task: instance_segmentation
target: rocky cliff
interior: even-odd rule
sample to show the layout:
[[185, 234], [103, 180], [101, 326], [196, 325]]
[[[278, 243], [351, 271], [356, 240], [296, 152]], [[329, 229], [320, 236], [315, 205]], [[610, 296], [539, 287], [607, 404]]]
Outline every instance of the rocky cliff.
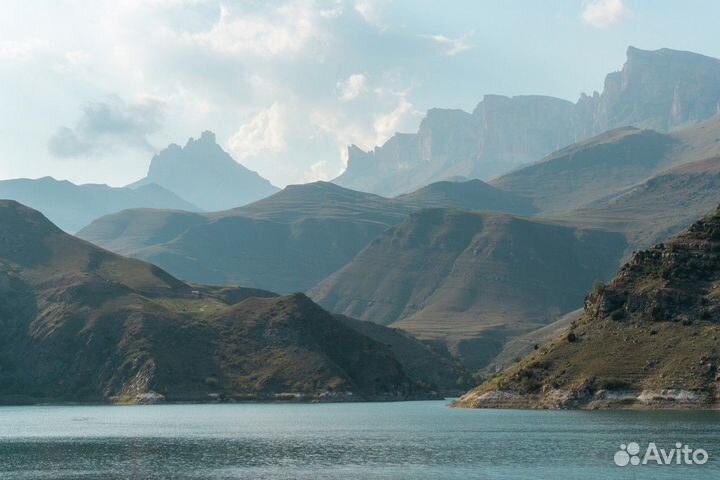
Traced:
[[456, 406], [479, 407], [598, 408], [605, 407], [658, 407], [716, 408], [718, 397], [720, 350], [720, 208], [677, 237], [636, 254], [607, 285], [597, 284], [586, 298], [583, 315], [560, 336], [540, 348], [533, 354], [458, 400]]
[[705, 120], [720, 112], [720, 60], [689, 52], [669, 50], [645, 51], [630, 46], [627, 52], [627, 60], [621, 71], [610, 73], [606, 78], [603, 92], [582, 96], [575, 104], [557, 98], [538, 96], [505, 97], [494, 95], [487, 95], [471, 114], [457, 110], [430, 109], [416, 134], [397, 134], [385, 144], [367, 152], [351, 146], [346, 171], [335, 180], [338, 184], [351, 188], [387, 195], [394, 195], [414, 190], [432, 182], [455, 176], [489, 179], [522, 165], [538, 160], [554, 151], [570, 144], [614, 128], [632, 126], [665, 132]]

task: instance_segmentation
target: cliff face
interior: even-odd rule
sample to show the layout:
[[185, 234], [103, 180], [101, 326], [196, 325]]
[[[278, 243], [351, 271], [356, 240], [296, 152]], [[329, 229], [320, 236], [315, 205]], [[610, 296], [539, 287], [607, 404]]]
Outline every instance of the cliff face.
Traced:
[[583, 95], [575, 104], [557, 98], [538, 96], [507, 97], [488, 95], [478, 105], [472, 114], [456, 110], [431, 109], [416, 134], [397, 134], [384, 145], [367, 152], [351, 146], [347, 170], [335, 180], [338, 184], [351, 188], [387, 195], [394, 195], [414, 190], [427, 184], [454, 176], [463, 176], [490, 179], [521, 165], [538, 160], [552, 152], [570, 144], [614, 128], [629, 126], [654, 129], [663, 132], [703, 121], [720, 112], [720, 60], [693, 53], [669, 50], [645, 51], [630, 46], [627, 53], [627, 60], [621, 71], [611, 73], [606, 77], [603, 94]]
[[663, 49], [655, 51], [644, 51], [630, 46], [627, 53], [627, 60], [621, 71], [609, 74], [606, 78], [602, 95], [591, 100], [594, 105], [593, 131], [597, 133], [623, 125], [631, 125], [665, 132], [680, 127], [700, 122], [720, 113], [720, 60], [693, 53]]
[[715, 407], [718, 399], [720, 348], [720, 209], [691, 226], [685, 233], [645, 251], [637, 252], [608, 285], [597, 285], [587, 297], [583, 316], [562, 335], [541, 348], [537, 352], [461, 398], [456, 405], [473, 407], [514, 406], [553, 408], [586, 408], [619, 406], [652, 407]]
[[472, 114], [457, 110], [431, 109], [415, 134], [396, 134], [382, 146], [366, 153], [354, 145], [348, 149], [348, 170], [334, 181], [345, 187], [391, 196], [409, 192], [428, 184], [457, 176], [491, 178], [507, 170], [538, 159], [559, 148], [575, 141], [573, 130], [573, 104], [564, 100], [549, 97], [531, 96], [510, 98], [496, 95], [488, 95], [478, 105]]

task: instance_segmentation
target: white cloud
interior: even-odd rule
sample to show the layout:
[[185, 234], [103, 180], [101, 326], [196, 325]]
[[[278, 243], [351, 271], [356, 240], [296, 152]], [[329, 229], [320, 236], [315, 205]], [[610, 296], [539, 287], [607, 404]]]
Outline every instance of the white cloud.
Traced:
[[27, 60], [32, 58], [37, 54], [50, 50], [51, 47], [49, 43], [34, 39], [33, 40], [19, 41], [0, 41], [0, 59], [13, 60]]
[[352, 74], [348, 79], [343, 82], [338, 82], [336, 86], [340, 93], [339, 98], [344, 101], [349, 101], [355, 99], [363, 92], [367, 90], [367, 77], [363, 74]]
[[84, 106], [81, 116], [73, 127], [61, 126], [49, 140], [47, 145], [51, 154], [57, 158], [72, 158], [107, 155], [118, 150], [131, 148], [152, 152], [155, 148], [147, 137], [157, 131], [163, 126], [167, 105], [164, 100], [148, 95], [139, 95], [134, 102], [129, 103], [116, 96], [111, 96], [101, 102], [91, 102]]
[[354, 10], [361, 15], [366, 22], [376, 27], [385, 28], [386, 26], [384, 22], [384, 14], [382, 6], [382, 0], [356, 0], [354, 3]]
[[310, 1], [294, 1], [267, 12], [258, 13], [240, 12], [236, 13], [229, 7], [221, 6], [219, 19], [209, 31], [183, 35], [186, 40], [223, 53], [237, 55], [248, 54], [258, 56], [273, 56], [302, 51], [308, 41], [321, 35], [317, 24], [318, 18], [322, 16]]
[[454, 56], [473, 48], [467, 41], [473, 36], [474, 32], [468, 32], [455, 39], [453, 39], [443, 35], [426, 35], [425, 37], [430, 39], [446, 48], [445, 54], [449, 56]]
[[331, 180], [339, 175], [341, 171], [336, 165], [335, 169], [328, 161], [320, 161], [311, 165], [309, 171], [305, 172], [303, 182], [327, 181]]
[[375, 132], [375, 145], [381, 145], [384, 143], [398, 130], [398, 126], [407, 114], [411, 113], [412, 105], [405, 97], [400, 97], [398, 105], [390, 112], [376, 116], [373, 125]]
[[590, 0], [585, 3], [585, 7], [581, 15], [584, 21], [595, 27], [602, 28], [606, 28], [616, 24], [621, 21], [632, 17], [633, 13], [623, 4], [623, 0]]
[[279, 153], [285, 150], [287, 144], [286, 139], [287, 127], [285, 122], [286, 108], [276, 102], [268, 108], [259, 112], [253, 119], [239, 128], [228, 140], [227, 146], [236, 158], [241, 159], [265, 152]]

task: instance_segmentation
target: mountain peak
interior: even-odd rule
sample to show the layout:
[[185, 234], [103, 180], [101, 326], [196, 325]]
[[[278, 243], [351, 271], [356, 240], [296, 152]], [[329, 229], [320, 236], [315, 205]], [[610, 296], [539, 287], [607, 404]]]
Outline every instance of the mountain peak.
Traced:
[[213, 132], [205, 130], [198, 139], [190, 138], [183, 148], [173, 143], [153, 157], [146, 177], [130, 186], [135, 187], [154, 182], [204, 210], [211, 211], [226, 210], [247, 204], [275, 193], [278, 189], [260, 175], [237, 162], [219, 145]]
[[201, 135], [200, 140], [211, 143], [215, 144], [216, 143], [216, 136], [214, 132], [208, 130], [201, 132]]

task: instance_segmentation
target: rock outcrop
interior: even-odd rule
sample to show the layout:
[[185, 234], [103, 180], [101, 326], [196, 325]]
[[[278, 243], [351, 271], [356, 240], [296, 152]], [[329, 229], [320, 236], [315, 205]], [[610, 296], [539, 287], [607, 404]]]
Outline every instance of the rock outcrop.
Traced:
[[640, 407], [716, 408], [718, 397], [720, 346], [720, 209], [693, 225], [681, 235], [635, 255], [607, 285], [597, 284], [587, 296], [583, 316], [558, 338], [538, 349], [535, 353], [459, 399], [456, 406], [484, 407], [585, 408]]

